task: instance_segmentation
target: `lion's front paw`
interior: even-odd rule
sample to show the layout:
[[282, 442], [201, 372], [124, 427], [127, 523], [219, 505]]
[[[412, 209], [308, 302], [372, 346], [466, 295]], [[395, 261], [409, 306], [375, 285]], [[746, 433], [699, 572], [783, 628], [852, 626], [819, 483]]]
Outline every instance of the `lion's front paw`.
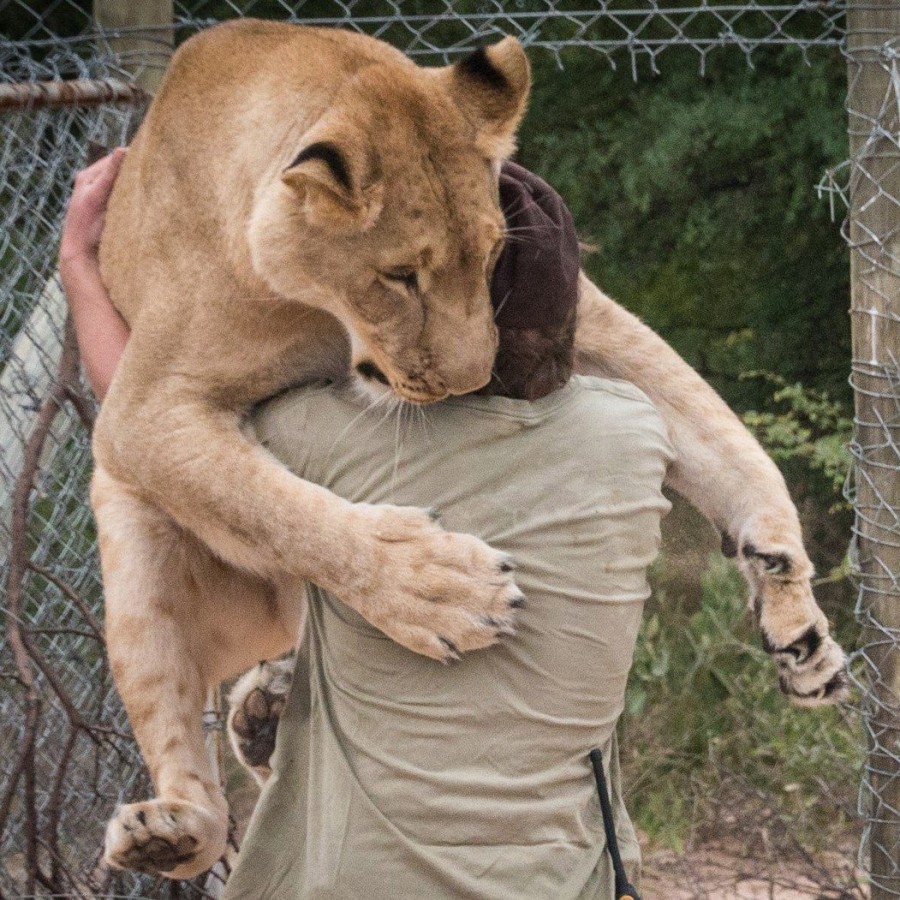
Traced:
[[815, 601], [807, 574], [810, 569], [808, 563], [795, 561], [790, 552], [783, 549], [764, 551], [749, 543], [741, 548], [742, 565], [751, 587], [751, 599], [762, 633], [764, 646], [777, 665], [781, 690], [797, 705], [806, 707], [835, 704], [846, 699], [849, 691], [849, 680], [846, 655], [830, 635], [827, 620]]
[[225, 853], [228, 827], [227, 815], [184, 801], [157, 800], [119, 806], [106, 828], [104, 859], [111, 867], [157, 874], [176, 879], [190, 878], [210, 869]]
[[239, 761], [252, 773], [259, 784], [263, 784], [271, 774], [270, 759], [274, 751], [278, 724], [290, 689], [296, 657], [292, 654], [284, 659], [263, 662], [246, 673], [236, 682], [229, 695], [229, 710], [227, 725], [230, 742]]
[[369, 549], [364, 576], [339, 595], [370, 622], [406, 648], [446, 663], [457, 659], [462, 652], [488, 647], [505, 635], [514, 633], [518, 610], [524, 606], [524, 596], [514, 583], [512, 559], [474, 536], [444, 531], [430, 513], [412, 507], [357, 506]]

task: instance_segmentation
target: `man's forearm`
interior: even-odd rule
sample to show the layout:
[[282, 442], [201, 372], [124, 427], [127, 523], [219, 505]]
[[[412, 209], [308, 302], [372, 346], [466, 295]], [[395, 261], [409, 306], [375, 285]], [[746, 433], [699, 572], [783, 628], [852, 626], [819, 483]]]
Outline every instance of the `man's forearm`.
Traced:
[[113, 306], [100, 276], [98, 254], [107, 203], [125, 154], [124, 148], [119, 148], [76, 175], [62, 230], [59, 257], [59, 272], [71, 312], [81, 355], [89, 382], [97, 397], [102, 400], [108, 391], [116, 366], [125, 348], [129, 335], [128, 326]]
[[95, 260], [76, 258], [65, 258], [61, 253], [60, 274], [68, 300], [87, 378], [98, 399], [102, 400], [106, 395], [118, 362], [125, 348], [129, 335], [128, 325], [112, 305], [101, 280]]

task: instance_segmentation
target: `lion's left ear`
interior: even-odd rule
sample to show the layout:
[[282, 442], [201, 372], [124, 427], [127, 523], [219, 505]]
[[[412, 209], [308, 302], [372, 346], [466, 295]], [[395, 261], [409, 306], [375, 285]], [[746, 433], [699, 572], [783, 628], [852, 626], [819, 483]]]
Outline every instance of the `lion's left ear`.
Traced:
[[364, 230], [370, 227], [380, 214], [382, 189], [380, 184], [367, 183], [369, 174], [360, 157], [364, 154], [354, 151], [353, 142], [330, 135], [325, 140], [321, 134], [302, 150], [281, 176], [282, 182], [292, 189], [302, 204], [306, 216], [310, 223], [319, 227], [329, 227], [344, 230], [351, 228]]
[[451, 95], [462, 112], [476, 126], [478, 147], [491, 159], [504, 159], [511, 155], [515, 147], [515, 133], [526, 108], [531, 82], [529, 61], [519, 41], [512, 37], [506, 37], [496, 44], [482, 48], [443, 70]]

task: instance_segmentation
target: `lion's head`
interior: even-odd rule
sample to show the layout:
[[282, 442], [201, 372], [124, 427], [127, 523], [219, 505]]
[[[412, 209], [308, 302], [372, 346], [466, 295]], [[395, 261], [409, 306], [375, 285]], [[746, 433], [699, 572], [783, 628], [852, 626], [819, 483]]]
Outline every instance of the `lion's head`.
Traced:
[[488, 382], [498, 342], [488, 290], [493, 267], [503, 243], [504, 223], [498, 200], [497, 178], [499, 162], [513, 151], [515, 131], [524, 111], [530, 84], [528, 60], [517, 40], [507, 38], [451, 66], [427, 70], [398, 56], [359, 67], [336, 92], [327, 109], [305, 133], [279, 175], [259, 195], [249, 230], [255, 268], [278, 293], [328, 310], [343, 323], [351, 337], [354, 364], [361, 374], [387, 382], [398, 396], [416, 402], [429, 402], [478, 389]]

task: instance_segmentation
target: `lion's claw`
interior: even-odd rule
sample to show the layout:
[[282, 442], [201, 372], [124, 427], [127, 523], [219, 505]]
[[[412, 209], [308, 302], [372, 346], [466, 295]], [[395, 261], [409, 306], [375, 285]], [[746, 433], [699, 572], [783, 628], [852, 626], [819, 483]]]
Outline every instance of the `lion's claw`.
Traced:
[[795, 705], [807, 707], [836, 704], [846, 699], [849, 692], [849, 681], [846, 656], [838, 644], [827, 633], [821, 634], [819, 628], [810, 627], [789, 645], [769, 650], [779, 669], [779, 684], [783, 693], [787, 694]]

